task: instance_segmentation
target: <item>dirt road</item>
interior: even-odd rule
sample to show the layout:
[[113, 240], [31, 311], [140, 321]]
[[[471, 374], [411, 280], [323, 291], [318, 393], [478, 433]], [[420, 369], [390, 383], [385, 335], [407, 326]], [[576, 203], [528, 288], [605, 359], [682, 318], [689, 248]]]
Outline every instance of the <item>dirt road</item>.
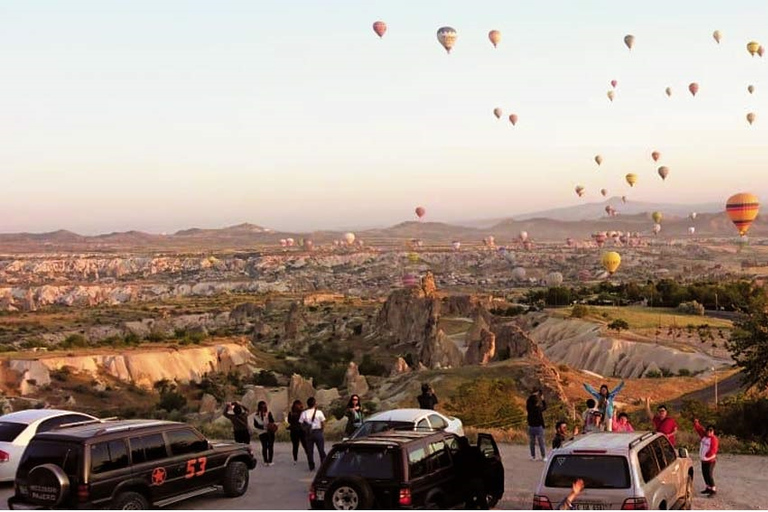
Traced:
[[[313, 475], [308, 471], [305, 460], [301, 459], [295, 467], [290, 460], [290, 444], [280, 443], [275, 446], [275, 466], [267, 467], [260, 464], [251, 474], [250, 490], [242, 498], [228, 499], [216, 494], [184, 501], [171, 508], [180, 509], [217, 510], [226, 509], [308, 509], [307, 490]], [[695, 467], [697, 496], [694, 501], [694, 509], [753, 509], [764, 508], [768, 502], [768, 457], [720, 455], [717, 466], [716, 475], [719, 492], [715, 498], [702, 498], [698, 491], [704, 488], [697, 461]], [[506, 493], [498, 508], [509, 509], [531, 509], [533, 490], [539, 479], [544, 462], [529, 460], [527, 447], [516, 445], [502, 445], [501, 449], [506, 471]], [[5, 485], [0, 490], [0, 507], [5, 508], [7, 499], [13, 492], [11, 486]]]

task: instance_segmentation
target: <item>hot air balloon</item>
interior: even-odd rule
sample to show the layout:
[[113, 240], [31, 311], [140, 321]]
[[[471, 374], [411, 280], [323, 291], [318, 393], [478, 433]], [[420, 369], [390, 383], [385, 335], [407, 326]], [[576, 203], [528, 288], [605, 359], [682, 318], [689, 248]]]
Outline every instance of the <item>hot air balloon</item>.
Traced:
[[651, 153], [652, 159], [653, 157], [654, 162], [658, 161], [661, 155], [660, 152], [656, 151], [654, 151]]
[[665, 166], [660, 166], [657, 171], [662, 180], [665, 180], [669, 173], [669, 169]]
[[314, 242], [311, 240], [305, 240], [303, 244], [303, 247], [308, 251], [312, 251], [314, 248]]
[[293, 247], [295, 244], [295, 240], [292, 238], [287, 238], [286, 241], [286, 245], [289, 247]]
[[352, 245], [354, 242], [356, 237], [355, 237], [354, 233], [350, 232], [349, 232], [344, 235], [344, 239], [347, 244]]
[[658, 211], [654, 211], [651, 216], [652, 220], [657, 224], [661, 223], [661, 221], [663, 217], [662, 213]]
[[690, 235], [694, 235], [695, 233], [695, 228], [694, 226], [690, 226], [688, 229], [688, 234]]
[[528, 235], [527, 231], [521, 231], [519, 234], [519, 239], [523, 242], [525, 242], [528, 238], [529, 235]]
[[598, 246], [598, 247], [602, 247], [605, 242], [607, 238], [607, 233], [601, 232], [599, 233], [593, 234], [592, 237], [595, 241]]
[[605, 208], [605, 212], [610, 216], [614, 216], [615, 214], [615, 209], [610, 205], [606, 205]]
[[713, 37], [718, 44], [719, 44], [722, 36], [720, 31], [719, 30], [715, 30], [713, 33]]
[[501, 39], [501, 32], [497, 30], [491, 30], [488, 35], [489, 39], [495, 48], [496, 48]]
[[373, 25], [373, 29], [376, 34], [377, 34], [381, 39], [386, 32], [387, 28], [387, 27], [386, 23], [382, 21], [376, 21]]
[[607, 96], [611, 102], [613, 102], [615, 95], [613, 90], [609, 90], [607, 93]]
[[750, 41], [747, 45], [747, 49], [749, 53], [753, 56], [757, 53], [761, 45], [758, 42], [754, 41]]
[[624, 37], [624, 42], [627, 47], [631, 52], [632, 46], [633, 48], [635, 38], [633, 35], [629, 34]]
[[515, 114], [510, 114], [509, 116], [509, 120], [510, 122], [513, 126], [516, 125], [516, 124], [518, 120], [518, 116]]
[[526, 270], [522, 267], [517, 267], [513, 269], [512, 274], [513, 278], [519, 281], [525, 279], [526, 275]]
[[672, 91], [671, 87], [666, 87], [665, 92], [668, 97], [671, 97], [672, 93]]
[[747, 89], [750, 94], [754, 94], [753, 93], [755, 89], [754, 85], [748, 85]]
[[756, 114], [755, 114], [751, 112], [746, 115], [746, 118], [750, 125], [754, 122], [756, 118]]
[[748, 193], [739, 193], [732, 196], [727, 200], [726, 207], [726, 211], [730, 219], [736, 227], [742, 237], [745, 236], [755, 218], [756, 218], [759, 210], [759, 203], [758, 199], [755, 195]]
[[461, 246], [461, 242], [457, 241], [453, 241], [452, 244], [452, 246], [453, 250], [457, 251], [459, 250]]
[[516, 256], [515, 253], [505, 248], [504, 249], [501, 253], [503, 258], [508, 262], [514, 264], [516, 260]]
[[499, 120], [502, 115], [502, 109], [498, 107], [496, 108], [494, 108], [493, 112], [494, 114]]
[[579, 280], [582, 281], [586, 281], [590, 279], [591, 275], [589, 271], [585, 269], [583, 269], [579, 271], [577, 275]]
[[424, 215], [425, 215], [426, 211], [424, 207], [420, 206], [419, 206], [415, 208], [415, 213], [420, 220]]
[[595, 156], [594, 159], [597, 164], [597, 165], [601, 165], [601, 164], [603, 160], [602, 156], [598, 154], [598, 155]]
[[627, 200], [627, 196], [623, 196], [621, 197], [622, 203], [626, 204]]
[[280, 239], [279, 242], [281, 247], [287, 247], [287, 240], [285, 239]]
[[449, 53], [453, 47], [457, 38], [457, 34], [455, 30], [451, 27], [444, 26], [440, 28], [437, 32], [437, 38], [441, 45], [446, 49], [447, 53]]
[[574, 246], [575, 245], [575, 241], [572, 237], [568, 237], [567, 239], [566, 237], [566, 244], [569, 248]]
[[690, 220], [695, 220], [697, 216], [697, 212], [691, 212], [689, 215], [689, 217], [692, 219]]
[[696, 95], [699, 89], [699, 85], [695, 82], [691, 82], [693, 83], [689, 84], [689, 89], [690, 93], [694, 96]]
[[552, 287], [556, 287], [561, 285], [563, 281], [563, 275], [559, 272], [550, 272], [546, 277], [546, 282], [547, 286]]
[[407, 254], [407, 258], [410, 263], [418, 263], [420, 260], [418, 253], [411, 252]]
[[610, 83], [613, 88], [616, 88], [617, 84], [617, 82], [614, 78], [614, 80], [611, 80]]
[[600, 192], [603, 197], [607, 196], [608, 191], [606, 191], [608, 190], [604, 188], [600, 190]]
[[584, 193], [584, 187], [580, 185], [579, 185], [575, 187], [575, 191], [579, 197], [582, 197]]
[[625, 176], [625, 179], [632, 188], [637, 181], [637, 175], [633, 173], [630, 173]]
[[607, 252], [602, 255], [601, 259], [601, 263], [604, 269], [610, 273], [608, 274], [613, 274], [619, 267], [621, 263], [621, 259], [620, 255], [616, 252]]
[[415, 287], [419, 285], [419, 279], [417, 275], [411, 274], [404, 274], [401, 279], [403, 286], [408, 287]]
[[764, 53], [764, 49], [762, 45], [761, 44], [758, 48], [757, 52], [760, 57], [762, 57]]
[[485, 245], [489, 247], [493, 247], [495, 243], [495, 239], [493, 236], [489, 236], [483, 239], [484, 246]]
[[660, 224], [656, 223], [653, 227], [652, 230], [654, 234], [658, 234], [661, 230], [661, 228], [662, 228]]

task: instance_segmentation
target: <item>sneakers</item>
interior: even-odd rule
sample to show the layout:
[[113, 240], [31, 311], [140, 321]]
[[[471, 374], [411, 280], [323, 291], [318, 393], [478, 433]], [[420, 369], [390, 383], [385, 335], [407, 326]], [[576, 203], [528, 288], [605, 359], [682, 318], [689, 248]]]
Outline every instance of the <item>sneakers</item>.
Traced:
[[531, 456], [530, 460], [532, 461], [536, 461], [536, 457], [535, 456]]
[[709, 488], [704, 489], [706, 490], [701, 491], [701, 494], [709, 495], [715, 493], [713, 492], [716, 492]]
[[545, 456], [541, 459], [543, 463], [544, 462], [547, 462], [548, 460], [549, 459]]

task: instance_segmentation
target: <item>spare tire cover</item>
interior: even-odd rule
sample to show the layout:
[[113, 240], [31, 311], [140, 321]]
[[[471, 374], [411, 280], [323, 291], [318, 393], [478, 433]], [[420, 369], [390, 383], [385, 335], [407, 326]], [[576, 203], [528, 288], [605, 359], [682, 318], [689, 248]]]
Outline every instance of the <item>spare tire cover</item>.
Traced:
[[59, 505], [69, 493], [69, 479], [65, 472], [58, 466], [54, 464], [45, 464], [35, 467], [28, 473], [28, 478], [29, 500], [42, 506], [51, 507]]

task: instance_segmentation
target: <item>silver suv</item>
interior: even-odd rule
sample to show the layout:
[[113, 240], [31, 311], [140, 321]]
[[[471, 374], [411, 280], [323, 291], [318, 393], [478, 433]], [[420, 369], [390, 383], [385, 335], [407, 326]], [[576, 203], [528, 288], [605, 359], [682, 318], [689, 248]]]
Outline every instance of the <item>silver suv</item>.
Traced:
[[693, 482], [694, 474], [692, 462], [686, 449], [676, 450], [664, 435], [650, 432], [619, 433], [597, 432], [578, 436], [550, 454], [533, 499], [533, 509], [552, 509], [569, 494], [572, 483], [580, 477], [585, 481], [585, 489], [572, 504], [575, 510], [690, 509], [692, 504]]

